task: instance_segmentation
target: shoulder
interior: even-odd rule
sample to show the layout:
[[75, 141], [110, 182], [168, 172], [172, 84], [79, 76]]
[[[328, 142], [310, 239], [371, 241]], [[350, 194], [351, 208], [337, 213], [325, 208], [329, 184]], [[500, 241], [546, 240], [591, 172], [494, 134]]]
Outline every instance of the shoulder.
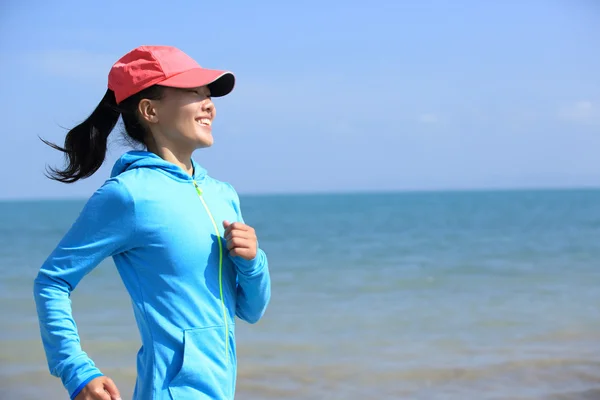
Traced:
[[135, 206], [134, 199], [128, 186], [121, 178], [118, 177], [114, 178], [110, 178], [103, 183], [92, 195], [88, 201], [86, 208], [91, 209], [91, 211], [102, 211], [103, 215], [110, 214], [119, 214], [124, 212], [133, 210]]
[[207, 184], [211, 186], [211, 189], [218, 193], [220, 195], [233, 201], [237, 204], [239, 201], [239, 197], [237, 192], [232, 184], [228, 182], [219, 180], [211, 176], [207, 176], [206, 179]]

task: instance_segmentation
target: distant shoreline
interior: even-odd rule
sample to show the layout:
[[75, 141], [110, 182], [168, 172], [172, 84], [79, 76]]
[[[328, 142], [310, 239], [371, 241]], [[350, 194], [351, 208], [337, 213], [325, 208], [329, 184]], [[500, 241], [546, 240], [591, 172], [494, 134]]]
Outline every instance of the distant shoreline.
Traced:
[[[358, 190], [350, 191], [346, 190], [334, 191], [327, 191], [267, 192], [244, 192], [240, 191], [239, 195], [243, 197], [295, 197], [318, 196], [379, 195], [399, 195], [404, 194], [408, 195], [415, 194], [458, 194], [497, 193], [550, 192], [600, 191], [600, 185], [598, 186], [561, 186], [553, 187], [549, 186], [541, 187], [508, 187], [486, 188], [455, 188], [423, 189], [371, 190]], [[63, 202], [69, 201], [76, 202], [86, 201], [89, 197], [41, 197], [17, 197], [13, 198], [9, 197], [4, 198], [0, 197], [0, 204], [4, 203]]]

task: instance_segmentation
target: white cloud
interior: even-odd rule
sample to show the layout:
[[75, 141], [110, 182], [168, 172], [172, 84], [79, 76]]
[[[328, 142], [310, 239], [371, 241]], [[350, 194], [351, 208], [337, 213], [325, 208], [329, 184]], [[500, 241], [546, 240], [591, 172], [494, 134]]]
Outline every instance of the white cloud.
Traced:
[[438, 122], [439, 121], [438, 117], [434, 114], [430, 113], [426, 113], [418, 116], [419, 123], [420, 122], [426, 124], [433, 124]]
[[562, 107], [558, 112], [558, 116], [560, 119], [578, 123], [583, 123], [587, 124], [592, 123], [600, 123], [600, 109], [598, 106], [587, 100], [582, 100], [570, 105]]
[[97, 53], [81, 50], [56, 50], [52, 51], [47, 51], [37, 54], [32, 54], [27, 57], [27, 63], [41, 68], [44, 72], [54, 76], [75, 79], [82, 79], [86, 80], [93, 79], [102, 79], [106, 80], [110, 69], [118, 57], [108, 54]]

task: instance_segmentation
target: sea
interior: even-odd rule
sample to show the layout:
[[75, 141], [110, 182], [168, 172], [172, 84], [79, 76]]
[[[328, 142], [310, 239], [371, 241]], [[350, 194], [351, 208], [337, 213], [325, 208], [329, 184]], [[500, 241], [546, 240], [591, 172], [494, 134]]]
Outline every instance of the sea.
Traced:
[[[262, 320], [253, 325], [237, 321], [238, 371], [236, 399], [406, 399], [427, 400], [450, 399], [530, 399], [567, 400], [600, 399], [600, 190], [518, 190], [240, 196], [245, 220], [256, 229], [262, 247], [267, 254], [272, 281], [272, 300]], [[85, 200], [55, 201], [0, 201], [0, 316], [0, 400], [68, 399], [59, 379], [50, 375], [41, 343], [32, 290], [37, 270], [79, 214]], [[113, 378], [125, 399], [131, 398], [135, 381], [135, 358], [140, 342], [129, 299], [111, 260], [105, 260], [82, 281], [70, 297], [83, 348], [105, 374]]]

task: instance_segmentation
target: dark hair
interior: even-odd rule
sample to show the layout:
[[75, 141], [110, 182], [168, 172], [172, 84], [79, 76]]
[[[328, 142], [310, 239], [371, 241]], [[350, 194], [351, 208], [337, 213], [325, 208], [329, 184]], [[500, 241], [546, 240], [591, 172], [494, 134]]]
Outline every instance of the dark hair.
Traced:
[[114, 92], [108, 89], [97, 107], [87, 119], [70, 130], [66, 135], [64, 148], [40, 138], [43, 142], [51, 147], [64, 153], [68, 165], [63, 170], [47, 167], [47, 176], [51, 179], [65, 183], [73, 183], [81, 179], [87, 178], [94, 174], [101, 166], [105, 159], [109, 134], [112, 132], [121, 115], [127, 138], [136, 143], [145, 145], [144, 141], [147, 131], [138, 118], [137, 109], [139, 102], [143, 99], [157, 100], [162, 97], [164, 87], [154, 85], [127, 98], [117, 105]]

